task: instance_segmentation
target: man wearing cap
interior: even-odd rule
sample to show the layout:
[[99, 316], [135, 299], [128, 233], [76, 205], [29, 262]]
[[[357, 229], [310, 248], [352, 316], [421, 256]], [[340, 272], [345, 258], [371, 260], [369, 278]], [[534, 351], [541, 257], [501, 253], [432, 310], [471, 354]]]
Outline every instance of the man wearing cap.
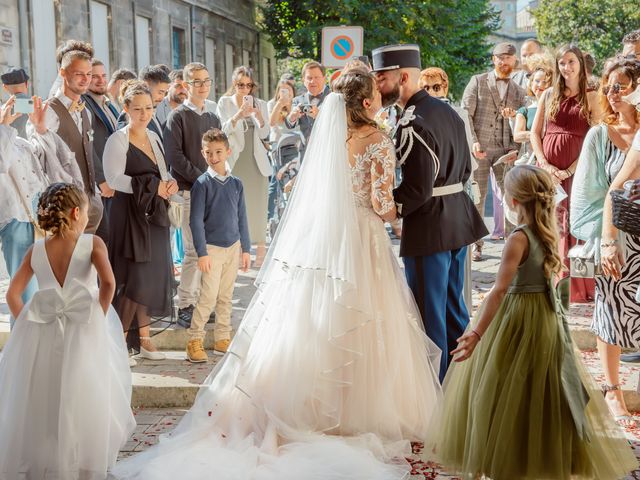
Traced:
[[[0, 76], [0, 79], [3, 85], [3, 90], [9, 94], [14, 96], [18, 99], [27, 99], [31, 97], [28, 94], [28, 82], [29, 78], [24, 69], [12, 67], [7, 72]], [[28, 119], [28, 115], [22, 115], [12, 122], [12, 127], [16, 129], [19, 137], [27, 139], [26, 124]]]
[[471, 174], [471, 162], [464, 123], [460, 117], [448, 104], [431, 96], [418, 85], [421, 67], [419, 46], [415, 45], [390, 45], [373, 50], [373, 66], [384, 107], [397, 103], [403, 110], [394, 134], [398, 159], [402, 170], [402, 183], [393, 191], [398, 213], [403, 219], [403, 225], [400, 249], [408, 282], [418, 305], [427, 334], [441, 350], [440, 380], [444, 378], [450, 359], [449, 352], [455, 348], [469, 321], [469, 315], [463, 299], [464, 267], [467, 246], [486, 235], [487, 231], [472, 201], [462, 187]]
[[[494, 69], [489, 72], [473, 76], [464, 91], [462, 105], [469, 115], [473, 146], [473, 153], [479, 165], [474, 174], [480, 190], [480, 198], [477, 207], [482, 216], [488, 187], [489, 171], [493, 170], [499, 192], [503, 192], [504, 163], [496, 163], [500, 157], [512, 151], [517, 151], [520, 147], [514, 141], [509, 119], [515, 115], [515, 111], [525, 104], [526, 92], [510, 78], [516, 63], [516, 47], [509, 43], [499, 43], [494, 47], [492, 58]], [[482, 261], [483, 240], [479, 240], [474, 246], [473, 261]]]

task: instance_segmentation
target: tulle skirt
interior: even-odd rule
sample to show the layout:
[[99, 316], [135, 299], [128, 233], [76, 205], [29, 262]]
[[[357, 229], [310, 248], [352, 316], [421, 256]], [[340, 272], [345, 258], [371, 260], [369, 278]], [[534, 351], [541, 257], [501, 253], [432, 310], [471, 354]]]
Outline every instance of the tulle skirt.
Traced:
[[[434, 366], [439, 364], [439, 351], [422, 330], [419, 314], [390, 245], [383, 222], [369, 209], [362, 208], [358, 216], [360, 258], [353, 269], [353, 277], [347, 283], [343, 268], [313, 268], [309, 265], [286, 262], [275, 249], [264, 265], [267, 269], [229, 350], [200, 391], [194, 406], [174, 432], [143, 453], [119, 463], [113, 471], [118, 478], [153, 480], [180, 478], [190, 479], [243, 480], [299, 479], [312, 480], [390, 480], [408, 477], [410, 469], [404, 457], [411, 454], [410, 440], [424, 441], [429, 435], [428, 425], [440, 398], [440, 387]], [[329, 253], [339, 266], [357, 259], [340, 258], [340, 250]]]
[[106, 478], [108, 469], [116, 463], [118, 453], [134, 430], [135, 422], [130, 406], [131, 394], [131, 374], [128, 364], [128, 357], [120, 322], [112, 307], [106, 317], [98, 303], [94, 302], [93, 306], [84, 313], [87, 323], [56, 321], [49, 323], [38, 323], [24, 318], [31, 305], [27, 304], [18, 318], [0, 359], [0, 480], [102, 480]]
[[563, 385], [562, 364], [566, 346], [562, 324], [552, 309], [546, 293], [508, 294], [495, 318], [470, 359], [454, 365], [449, 371], [444, 385], [445, 395], [441, 410], [433, 427], [438, 435], [428, 451], [435, 452], [435, 459], [450, 469], [472, 479], [481, 473], [494, 480], [618, 479], [637, 467], [637, 461], [624, 435], [614, 422], [600, 393], [572, 349], [579, 375], [590, 397], [586, 410], [587, 435], [582, 437], [578, 434]]

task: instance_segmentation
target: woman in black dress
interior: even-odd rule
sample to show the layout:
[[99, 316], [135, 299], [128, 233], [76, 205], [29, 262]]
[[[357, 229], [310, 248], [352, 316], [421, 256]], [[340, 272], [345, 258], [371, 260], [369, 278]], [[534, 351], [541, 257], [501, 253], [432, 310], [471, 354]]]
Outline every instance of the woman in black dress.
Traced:
[[121, 94], [124, 108], [130, 119], [130, 123], [110, 136], [105, 146], [103, 161], [106, 180], [110, 187], [116, 190], [110, 213], [110, 224], [109, 255], [117, 284], [114, 305], [121, 319], [129, 346], [140, 351], [141, 356], [153, 360], [161, 360], [165, 358], [150, 341], [150, 325], [152, 317], [164, 317], [172, 314], [173, 276], [169, 230], [170, 224], [167, 211], [168, 205], [167, 199], [179, 189], [174, 179], [162, 181], [157, 162], [164, 162], [164, 158], [160, 138], [146, 128], [153, 114], [153, 105], [149, 89], [143, 82], [132, 81], [124, 85]]

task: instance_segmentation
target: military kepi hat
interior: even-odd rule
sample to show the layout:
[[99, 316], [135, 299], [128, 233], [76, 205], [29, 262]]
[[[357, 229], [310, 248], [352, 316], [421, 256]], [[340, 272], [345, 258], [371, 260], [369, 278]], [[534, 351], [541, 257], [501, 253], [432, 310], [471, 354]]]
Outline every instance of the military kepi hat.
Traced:
[[25, 69], [20, 68], [12, 67], [5, 73], [0, 76], [0, 80], [3, 84], [8, 85], [16, 85], [24, 83], [28, 81], [29, 77], [24, 70]]
[[372, 69], [374, 72], [379, 71], [392, 70], [402, 68], [416, 68], [421, 69], [420, 49], [418, 45], [414, 44], [398, 44], [396, 45], [389, 45], [377, 48], [372, 51], [373, 67]]

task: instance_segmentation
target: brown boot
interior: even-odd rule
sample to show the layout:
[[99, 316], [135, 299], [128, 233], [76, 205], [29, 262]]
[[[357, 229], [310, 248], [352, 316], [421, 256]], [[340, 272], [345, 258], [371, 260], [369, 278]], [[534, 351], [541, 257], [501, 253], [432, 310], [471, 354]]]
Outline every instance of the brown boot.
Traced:
[[224, 355], [227, 351], [229, 347], [230, 343], [230, 339], [222, 339], [224, 340], [219, 340], [215, 341], [214, 346], [214, 354], [219, 355]]
[[187, 356], [187, 360], [193, 363], [204, 363], [208, 361], [208, 356], [204, 348], [203, 341], [202, 339], [197, 338], [195, 339], [189, 340], [186, 350]]

